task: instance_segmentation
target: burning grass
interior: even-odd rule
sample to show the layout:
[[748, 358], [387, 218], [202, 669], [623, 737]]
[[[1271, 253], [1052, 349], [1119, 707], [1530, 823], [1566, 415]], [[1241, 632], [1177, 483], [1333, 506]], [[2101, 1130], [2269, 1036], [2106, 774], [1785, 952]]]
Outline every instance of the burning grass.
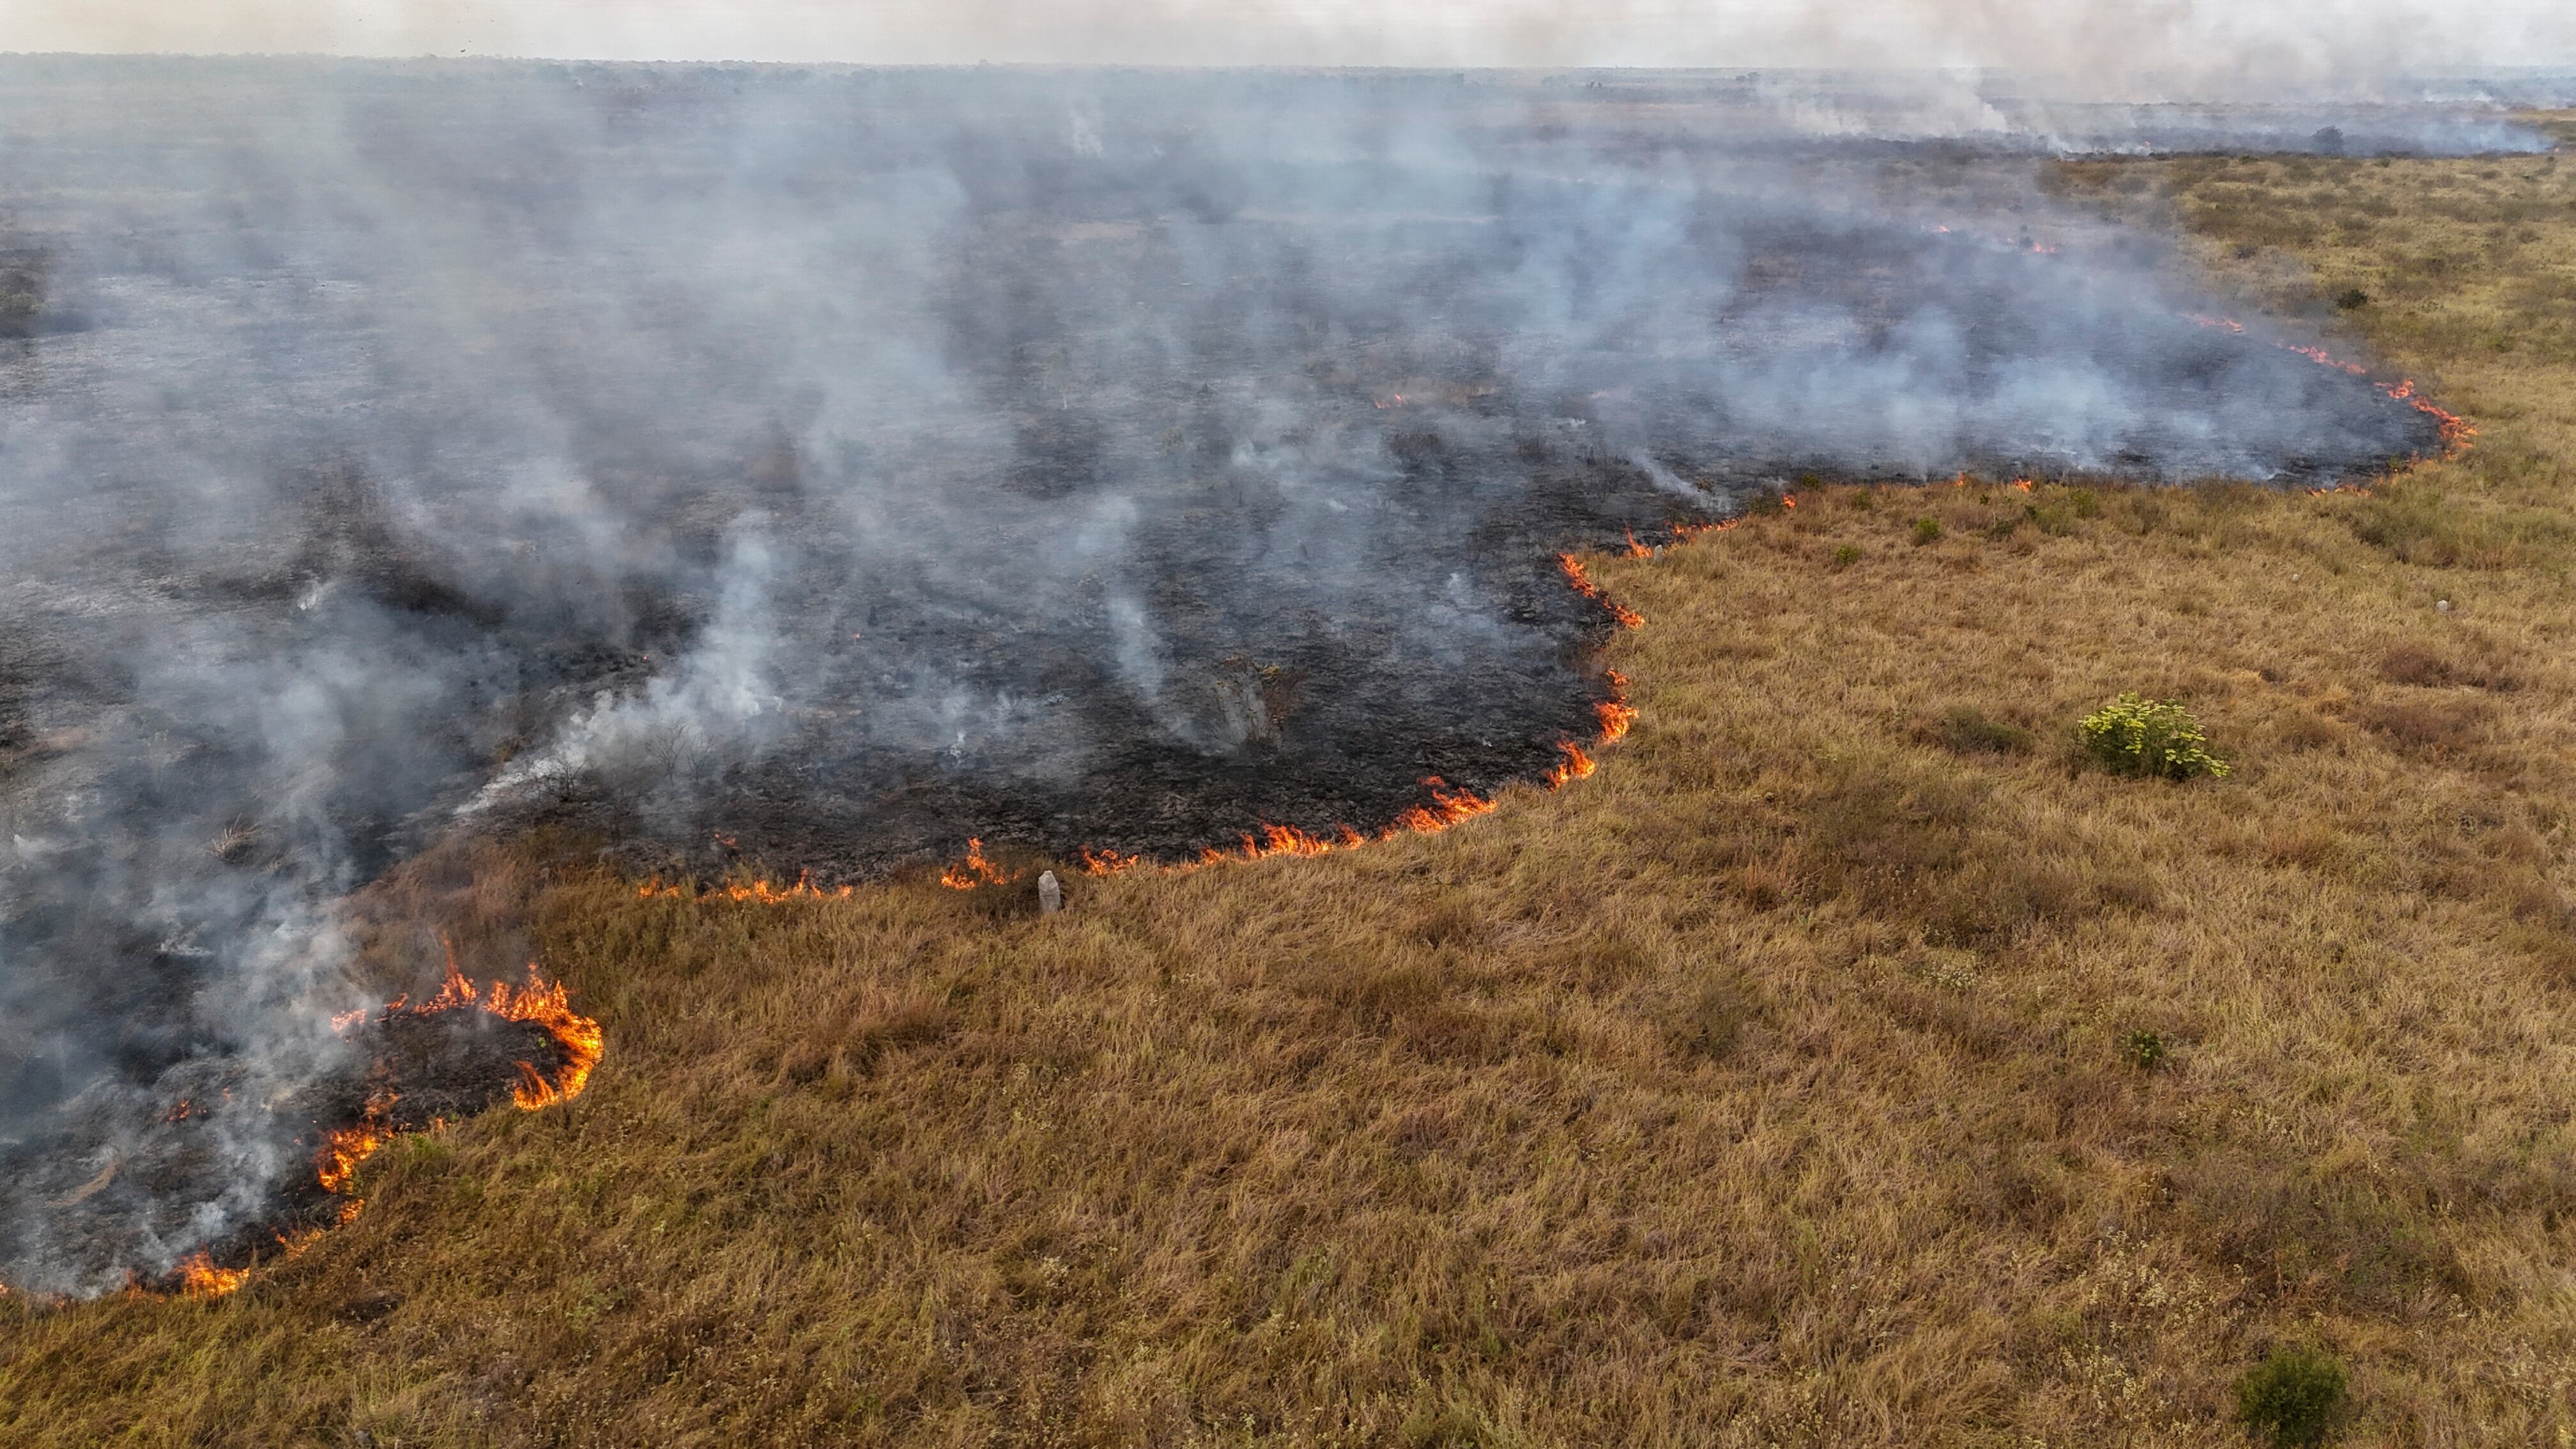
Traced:
[[[459, 971], [449, 945], [440, 990], [417, 1005], [401, 997], [375, 1012], [353, 1012], [332, 1026], [361, 1048], [355, 1083], [324, 1084], [301, 1101], [279, 1104], [281, 1116], [310, 1119], [311, 1175], [289, 1185], [265, 1211], [252, 1209], [248, 1228], [186, 1258], [160, 1282], [134, 1285], [136, 1293], [175, 1292], [194, 1301], [221, 1297], [246, 1285], [261, 1265], [302, 1254], [327, 1227], [354, 1221], [366, 1204], [358, 1188], [361, 1171], [382, 1149], [408, 1133], [434, 1132], [506, 1100], [525, 1112], [567, 1103], [581, 1094], [604, 1051], [598, 1022], [572, 1010], [567, 988], [540, 980], [532, 967], [523, 986], [498, 979], [479, 985]], [[197, 1113], [185, 1101], [170, 1111], [165, 1125], [185, 1123]], [[105, 1187], [119, 1166], [113, 1162], [88, 1191]]]
[[[368, 1211], [217, 1302], [0, 1303], [0, 1439], [37, 1446], [99, 1442], [650, 1443], [2242, 1443], [2235, 1385], [2279, 1343], [2311, 1344], [2349, 1368], [2350, 1442], [2546, 1443], [2576, 1430], [2576, 1148], [2562, 1103], [2576, 1064], [2575, 685], [2560, 645], [2576, 621], [2547, 529], [2572, 527], [2576, 352], [2476, 342], [2550, 335], [2563, 317], [2492, 310], [2523, 267], [2576, 265], [2576, 196], [2539, 160], [2347, 166], [2391, 252], [2454, 247], [2472, 194], [2544, 186], [2556, 218], [2429, 291], [2365, 275], [2361, 324], [2482, 425], [2478, 449], [2366, 494], [2090, 489], [1969, 480], [1924, 491], [1826, 488], [1657, 558], [1581, 559], [1584, 577], [1652, 621], [1609, 647], [1632, 681], [1582, 789], [1508, 788], [1455, 828], [1225, 869], [1159, 872], [1108, 856], [1061, 916], [1005, 915], [927, 879], [739, 911], [593, 871], [571, 844], [412, 867], [380, 893], [383, 950], [446, 922], [468, 960], [544, 958], [619, 1040], [618, 1058], [562, 1111], [492, 1114], [381, 1148], [353, 1170]], [[2233, 754], [2231, 778], [2176, 786], [2073, 768], [2073, 721], [2126, 690], [2186, 702]], [[2215, 184], [2296, 195], [2264, 162], [2138, 166], [2185, 204]], [[2452, 530], [2458, 550], [2390, 547], [2369, 531], [2394, 498]], [[2222, 231], [2212, 256], [2261, 286], [2274, 263]], [[2352, 285], [2339, 242], [2300, 257], [2322, 287]]]

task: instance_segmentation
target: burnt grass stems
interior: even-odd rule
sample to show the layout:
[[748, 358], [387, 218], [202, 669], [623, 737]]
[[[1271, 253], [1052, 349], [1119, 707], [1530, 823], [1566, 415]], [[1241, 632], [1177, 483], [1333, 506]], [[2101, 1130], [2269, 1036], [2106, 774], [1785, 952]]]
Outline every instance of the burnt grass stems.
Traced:
[[[2545, 1442], [2576, 1429], [2576, 1154], [2563, 1087], [2576, 1063], [2576, 933], [2570, 930], [2569, 458], [2576, 457], [2576, 185], [2555, 157], [2456, 161], [2186, 160], [2063, 167], [2069, 191], [2177, 220], [2248, 301], [2336, 316], [2482, 429], [2473, 453], [2359, 490], [1824, 487], [1654, 560], [1591, 559], [1591, 577], [1648, 622], [1607, 647], [1640, 718], [1577, 789], [1507, 788], [1498, 811], [1460, 828], [1312, 860], [1070, 881], [1063, 916], [916, 878], [787, 906], [647, 899], [560, 837], [423, 857], [371, 892], [371, 954], [399, 957], [444, 928], [467, 959], [537, 957], [607, 1029], [610, 1054], [581, 1100], [400, 1137], [359, 1172], [366, 1212], [219, 1301], [0, 1302], [0, 1438], [12, 1443], [2243, 1443], [2235, 1385], [2283, 1342], [2311, 1346], [2350, 1370], [2343, 1443]], [[2187, 702], [2237, 768], [2224, 783], [2122, 780], [2077, 763], [2072, 721], [2126, 690]]]

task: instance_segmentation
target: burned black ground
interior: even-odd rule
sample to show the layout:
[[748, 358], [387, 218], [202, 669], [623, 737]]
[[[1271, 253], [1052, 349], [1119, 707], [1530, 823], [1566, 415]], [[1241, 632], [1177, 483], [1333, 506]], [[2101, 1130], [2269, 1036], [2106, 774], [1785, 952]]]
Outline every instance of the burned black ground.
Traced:
[[[2324, 484], [2440, 448], [2433, 420], [2361, 378], [2192, 317], [2206, 297], [2156, 246], [2050, 209], [2017, 159], [1956, 158], [1952, 181], [1921, 190], [1917, 151], [1590, 150], [1581, 131], [1463, 122], [1453, 99], [1289, 81], [1232, 100], [1134, 77], [749, 76], [652, 70], [76, 67], [26, 62], [0, 106], [14, 161], [0, 200], [16, 320], [1, 343], [0, 761], [11, 892], [0, 925], [0, 1167], [63, 1160], [86, 1122], [163, 1116], [202, 1072], [249, 1071], [280, 1102], [348, 1071], [315, 1023], [365, 998], [335, 916], [344, 895], [440, 839], [547, 827], [594, 838], [633, 872], [859, 880], [956, 856], [969, 840], [1062, 858], [1088, 847], [1176, 859], [1265, 825], [1376, 830], [1442, 787], [1483, 793], [1541, 775], [1596, 728], [1608, 614], [1564, 585], [1553, 556], [1723, 515], [1801, 480], [2100, 475]], [[271, 1113], [171, 1190], [89, 1200], [132, 1208], [146, 1277], [301, 1191], [307, 1118]], [[39, 1209], [27, 1198], [0, 1279], [106, 1282]]]

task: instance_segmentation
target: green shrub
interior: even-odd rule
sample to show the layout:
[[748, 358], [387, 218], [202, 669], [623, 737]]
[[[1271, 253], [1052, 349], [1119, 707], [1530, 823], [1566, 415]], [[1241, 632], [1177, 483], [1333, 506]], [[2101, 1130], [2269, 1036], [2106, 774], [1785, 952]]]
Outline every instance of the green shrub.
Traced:
[[1943, 532], [1942, 526], [1939, 521], [1928, 516], [1919, 518], [1912, 527], [1912, 542], [1918, 547], [1931, 544], [1939, 540]]
[[2367, 294], [2359, 288], [2351, 288], [2343, 291], [2334, 298], [2334, 305], [2341, 310], [2352, 311], [2366, 306], [2370, 300]]
[[2316, 1446], [2324, 1443], [2339, 1417], [2347, 1390], [2347, 1371], [2334, 1357], [2318, 1349], [2288, 1344], [2274, 1349], [2261, 1364], [2247, 1371], [2237, 1382], [2238, 1416], [2252, 1432], [2276, 1446]]
[[2160, 1066], [2166, 1055], [2167, 1048], [2160, 1034], [2151, 1030], [2139, 1029], [2129, 1033], [2123, 1041], [2124, 1052], [2135, 1065], [2144, 1070], [2152, 1070]]
[[1855, 545], [1846, 544], [1836, 548], [1832, 556], [1832, 567], [1837, 570], [1846, 569], [1858, 563], [1862, 556], [1862, 551]]
[[2231, 768], [2223, 758], [2206, 750], [2206, 736], [2192, 715], [2179, 703], [2148, 700], [2133, 692], [2124, 694], [2081, 722], [2078, 733], [2084, 752], [2113, 773], [2183, 780], [2202, 774], [2223, 779]]

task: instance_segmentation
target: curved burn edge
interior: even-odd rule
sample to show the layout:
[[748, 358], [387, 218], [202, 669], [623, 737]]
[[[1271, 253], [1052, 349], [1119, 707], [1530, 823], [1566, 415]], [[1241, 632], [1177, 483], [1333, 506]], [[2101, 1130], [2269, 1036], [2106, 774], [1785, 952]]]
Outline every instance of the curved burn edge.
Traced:
[[[1078, 853], [1083, 872], [1099, 878], [1142, 869], [1165, 874], [1187, 873], [1223, 863], [1253, 861], [1276, 856], [1319, 856], [1410, 835], [1436, 833], [1498, 809], [1498, 798], [1455, 787], [1436, 775], [1419, 781], [1427, 799], [1403, 811], [1388, 826], [1365, 832], [1344, 824], [1322, 833], [1266, 822], [1239, 836], [1236, 846], [1205, 845], [1196, 858], [1154, 863], [1141, 855], [1083, 846]], [[1562, 738], [1557, 742], [1558, 760], [1535, 781], [1551, 791], [1592, 775], [1598, 767], [1591, 751], [1625, 738], [1639, 714], [1627, 701], [1627, 679], [1619, 671], [1604, 669], [1608, 697], [1593, 704], [1598, 730], [1587, 739]], [[855, 886], [817, 887], [808, 871], [786, 886], [763, 878], [700, 887], [693, 882], [651, 878], [638, 885], [637, 897], [764, 904], [851, 898]], [[965, 857], [944, 866], [937, 881], [943, 887], [961, 892], [1012, 884], [1027, 878], [1027, 870], [1009, 870], [991, 861], [979, 836], [969, 838]], [[1576, 554], [1560, 552], [1557, 565], [1575, 591], [1599, 605], [1618, 628], [1633, 630], [1644, 626], [1643, 616], [1609, 598], [1591, 579]], [[1739, 518], [1668, 526], [1668, 546], [1736, 525]], [[1660, 550], [1640, 542], [1630, 530], [1622, 552], [1635, 557], [1651, 557]]]
[[[541, 1027], [562, 1058], [550, 1071], [524, 1059], [515, 1063], [521, 1077], [510, 1093], [516, 1110], [533, 1111], [565, 1103], [581, 1095], [604, 1054], [604, 1035], [597, 1020], [572, 1010], [568, 988], [542, 979], [531, 962], [524, 985], [497, 979], [478, 984], [458, 968], [451, 943], [441, 990], [417, 1006], [401, 996], [379, 1008], [355, 1010], [332, 1019], [332, 1029], [345, 1036], [357, 1029], [463, 1011]], [[366, 1202], [353, 1191], [359, 1167], [397, 1137], [445, 1126], [447, 1118], [431, 1118], [425, 1128], [398, 1128], [393, 1110], [401, 1094], [381, 1089], [370, 1096], [358, 1122], [327, 1131], [312, 1158], [313, 1181], [338, 1204], [333, 1223], [273, 1232], [274, 1250], [254, 1250], [239, 1259], [202, 1246], [159, 1278], [131, 1280], [124, 1291], [129, 1298], [220, 1299], [245, 1285], [260, 1267], [299, 1256], [334, 1226], [355, 1220]], [[28, 1295], [37, 1302], [52, 1302], [50, 1295]], [[14, 1291], [0, 1283], [0, 1295]]]

